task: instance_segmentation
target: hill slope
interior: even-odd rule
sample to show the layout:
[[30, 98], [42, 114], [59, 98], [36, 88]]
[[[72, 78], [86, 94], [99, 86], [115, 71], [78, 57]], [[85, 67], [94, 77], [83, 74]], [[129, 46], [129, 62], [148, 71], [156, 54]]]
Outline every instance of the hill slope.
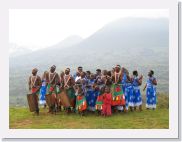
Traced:
[[[64, 70], [66, 67], [70, 67], [72, 71], [77, 69], [75, 67], [82, 65], [85, 70], [90, 70], [95, 72], [95, 68], [110, 69], [117, 64], [119, 64], [128, 68], [130, 72], [135, 69], [144, 75], [144, 79], [145, 81], [148, 70], [153, 69], [158, 80], [158, 91], [167, 92], [168, 94], [168, 88], [169, 80], [168, 76], [169, 72], [169, 66], [168, 62], [169, 58], [168, 54], [169, 44], [169, 23], [168, 19], [164, 18], [157, 19], [135, 18], [123, 18], [113, 22], [106, 25], [101, 29], [86, 39], [78, 39], [79, 42], [76, 42], [64, 48], [64, 44], [60, 44], [38, 51], [28, 54], [16, 57], [10, 58], [10, 104], [17, 100], [17, 95], [19, 103], [23, 102], [22, 98], [26, 93], [27, 85], [26, 87], [28, 77], [31, 73], [32, 68], [36, 67], [39, 69], [39, 73], [41, 73], [45, 70], [48, 70], [51, 65], [55, 64], [57, 67], [57, 71]], [[69, 39], [67, 42], [69, 43]]]

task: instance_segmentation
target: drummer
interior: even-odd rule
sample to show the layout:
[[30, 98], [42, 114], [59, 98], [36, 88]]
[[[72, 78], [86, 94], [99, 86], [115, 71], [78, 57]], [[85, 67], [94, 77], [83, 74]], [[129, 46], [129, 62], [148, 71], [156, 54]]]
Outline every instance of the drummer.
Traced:
[[36, 110], [35, 108], [35, 114], [39, 115], [38, 99], [38, 97], [39, 91], [41, 87], [41, 80], [40, 76], [37, 75], [38, 70], [39, 69], [35, 68], [32, 70], [32, 74], [29, 78], [28, 84], [29, 86], [29, 90], [33, 96], [33, 100], [35, 105]]

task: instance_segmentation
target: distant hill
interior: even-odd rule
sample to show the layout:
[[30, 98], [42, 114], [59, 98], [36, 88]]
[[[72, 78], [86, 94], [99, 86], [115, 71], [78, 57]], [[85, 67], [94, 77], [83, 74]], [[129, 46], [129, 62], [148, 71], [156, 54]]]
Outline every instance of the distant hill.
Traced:
[[70, 67], [72, 71], [76, 70], [77, 66], [82, 65], [85, 70], [90, 70], [95, 72], [95, 68], [110, 69], [117, 64], [119, 64], [128, 68], [130, 72], [135, 69], [144, 75], [146, 81], [146, 76], [149, 69], [153, 69], [155, 71], [155, 75], [158, 79], [159, 84], [158, 87], [158, 91], [167, 92], [168, 94], [169, 76], [169, 54], [169, 22], [167, 18], [152, 19], [142, 18], [123, 18], [109, 23], [89, 37], [85, 39], [75, 36], [59, 43], [59, 44], [53, 46], [45, 49], [29, 53], [28, 54], [10, 58], [10, 103], [14, 103], [11, 100], [17, 99], [17, 95], [21, 101], [21, 96], [25, 96], [27, 89], [26, 91], [27, 78], [31, 73], [31, 69], [35, 67], [39, 68], [39, 73], [41, 73], [45, 70], [48, 70], [51, 65], [55, 64], [57, 67], [57, 71], [63, 70], [67, 67]]
[[10, 57], [16, 57], [22, 55], [26, 55], [24, 54], [30, 53], [33, 51], [31, 50], [26, 48], [21, 46], [21, 47], [13, 43], [10, 43], [9, 46], [9, 53]]

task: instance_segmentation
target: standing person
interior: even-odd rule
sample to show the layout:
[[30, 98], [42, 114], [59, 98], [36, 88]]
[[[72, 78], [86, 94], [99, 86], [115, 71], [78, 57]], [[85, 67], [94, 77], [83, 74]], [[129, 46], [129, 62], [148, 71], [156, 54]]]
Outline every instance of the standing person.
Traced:
[[75, 87], [76, 102], [76, 110], [79, 114], [84, 115], [85, 115], [85, 112], [87, 108], [87, 104], [85, 96], [85, 93], [83, 89], [82, 83], [79, 81], [81, 80], [77, 81], [75, 86], [74, 89]]
[[79, 72], [76, 73], [75, 82], [77, 82], [81, 77], [81, 73]]
[[45, 71], [42, 77], [42, 85], [40, 91], [40, 97], [39, 104], [44, 105], [44, 108], [46, 108], [46, 101], [45, 96], [47, 92], [47, 87], [49, 79], [49, 75], [48, 71]]
[[96, 72], [95, 77], [97, 81], [99, 78], [101, 78], [102, 73], [101, 75], [101, 69], [97, 69]]
[[86, 78], [87, 80], [90, 79], [91, 72], [90, 71], [86, 71]]
[[111, 87], [112, 97], [112, 105], [113, 107], [117, 107], [117, 109], [121, 111], [123, 108], [124, 110], [125, 111], [126, 111], [125, 104], [125, 97], [123, 92], [121, 83], [122, 75], [121, 69], [120, 65], [116, 65], [114, 73], [112, 77], [113, 83]]
[[54, 65], [52, 66], [51, 66], [49, 74], [49, 82], [47, 87], [48, 91], [48, 94], [51, 95], [51, 103], [49, 107], [49, 112], [53, 113], [54, 112], [56, 113], [58, 105], [57, 98], [57, 96], [60, 92], [59, 88], [60, 80], [58, 73], [55, 72], [56, 68], [56, 66]]
[[123, 75], [122, 78], [121, 82], [123, 91], [125, 98], [125, 104], [126, 112], [128, 111], [129, 105], [128, 107], [129, 95], [129, 91], [130, 93], [129, 89], [130, 88], [126, 89], [128, 87], [129, 73], [127, 69], [123, 67], [122, 68], [121, 70]]
[[100, 87], [95, 86], [95, 89], [99, 91], [99, 93], [97, 97], [96, 102], [95, 109], [98, 115], [100, 115], [103, 109], [103, 94], [100, 93], [99, 88]]
[[83, 67], [79, 66], [77, 69], [76, 73], [73, 74], [73, 77], [75, 81], [78, 76], [79, 75], [80, 75], [82, 71], [83, 73]]
[[156, 89], [157, 81], [155, 77], [154, 76], [154, 71], [152, 70], [151, 69], [148, 73], [148, 77], [147, 82], [143, 90], [144, 92], [146, 88], [146, 108], [148, 109], [150, 108], [154, 110], [156, 109]]
[[[76, 101], [75, 92], [73, 87], [75, 84], [75, 80], [74, 79], [70, 74], [70, 70], [68, 67], [65, 71], [64, 78], [64, 90], [68, 97], [70, 104], [74, 111], [75, 109], [75, 105]], [[71, 110], [71, 109], [69, 106], [67, 109], [67, 112], [70, 112]]]
[[86, 73], [85, 72], [81, 72], [80, 75], [80, 79], [78, 80], [82, 85], [83, 92], [84, 90], [85, 92], [85, 88], [88, 80], [86, 78]]
[[134, 105], [134, 101], [133, 86], [132, 81], [130, 75], [129, 77], [129, 73], [128, 73], [126, 78], [125, 89], [125, 95], [126, 99], [125, 97], [126, 101], [126, 108], [127, 110], [130, 109], [130, 111], [133, 111]]
[[112, 94], [110, 93], [110, 89], [107, 85], [105, 88], [105, 91], [103, 95], [103, 106], [102, 115], [107, 116], [111, 116], [111, 106]]
[[143, 77], [142, 74], [139, 78], [138, 76], [138, 72], [136, 69], [134, 72], [133, 70], [133, 75], [132, 80], [133, 88], [134, 102], [134, 110], [136, 110], [136, 107], [139, 107], [139, 110], [142, 111], [142, 99], [140, 91], [140, 87], [138, 86], [141, 86]]
[[97, 69], [96, 72], [96, 77], [95, 84], [96, 82], [98, 89], [99, 87], [100, 94], [103, 94], [104, 92], [105, 81], [104, 83], [105, 80], [105, 74], [102, 74], [108, 72], [105, 70], [104, 69], [103, 73], [101, 73], [101, 69]]
[[90, 74], [90, 76], [87, 83], [86, 88], [86, 98], [88, 107], [86, 108], [90, 111], [95, 111], [95, 107], [97, 96], [99, 95], [99, 91], [95, 88], [95, 78], [94, 74]]
[[129, 73], [127, 69], [123, 67], [122, 68], [121, 70], [123, 75], [122, 78], [121, 82], [123, 91], [125, 93], [126, 84], [127, 76]]
[[32, 71], [32, 74], [29, 78], [28, 84], [29, 86], [29, 90], [33, 96], [33, 100], [35, 105], [36, 110], [35, 111], [36, 114], [39, 115], [39, 111], [38, 100], [38, 96], [41, 85], [41, 80], [40, 76], [37, 75], [38, 69], [34, 68]]

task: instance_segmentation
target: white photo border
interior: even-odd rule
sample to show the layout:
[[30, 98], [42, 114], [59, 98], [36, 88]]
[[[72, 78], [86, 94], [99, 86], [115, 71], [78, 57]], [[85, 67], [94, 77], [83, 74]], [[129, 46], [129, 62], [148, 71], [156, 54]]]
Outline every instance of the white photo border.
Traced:
[[[0, 48], [1, 50], [0, 55], [1, 59], [0, 63], [2, 68], [0, 75], [1, 80], [0, 84], [1, 88], [0, 102], [1, 121], [0, 123], [1, 135], [2, 138], [122, 138], [137, 139], [144, 138], [167, 139], [165, 138], [174, 139], [179, 139], [179, 117], [178, 98], [179, 100], [178, 91], [178, 68], [179, 70], [178, 61], [178, 5], [177, 0], [153, 0], [149, 1], [143, 0], [106, 0], [94, 0], [90, 1], [82, 0], [30, 0], [32, 1], [24, 0], [6, 0], [0, 6], [1, 11], [0, 15], [2, 18], [0, 29], [0, 39], [3, 39], [0, 43]], [[8, 37], [9, 26], [8, 22], [9, 16], [8, 9], [168, 9], [169, 11], [169, 95], [169, 129], [9, 129], [9, 35]]]

